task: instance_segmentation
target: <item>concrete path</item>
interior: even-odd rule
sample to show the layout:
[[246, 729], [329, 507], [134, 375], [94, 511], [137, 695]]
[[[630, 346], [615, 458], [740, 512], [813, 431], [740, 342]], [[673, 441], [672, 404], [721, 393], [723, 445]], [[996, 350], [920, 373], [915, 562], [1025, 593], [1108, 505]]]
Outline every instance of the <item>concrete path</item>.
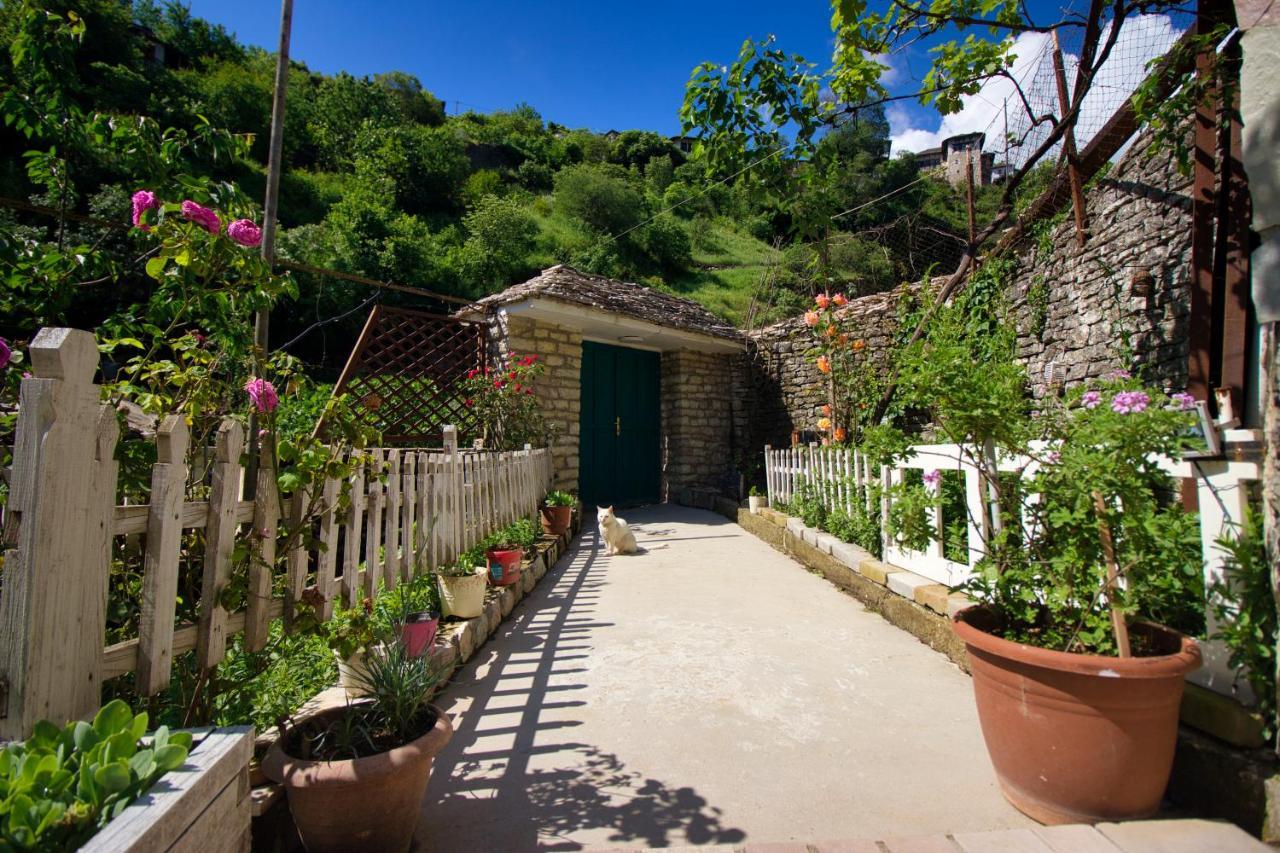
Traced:
[[1002, 800], [983, 745], [968, 677], [947, 660], [722, 517], [704, 511], [665, 505], [627, 512], [644, 554], [606, 558], [591, 527], [458, 675], [440, 700], [455, 722], [456, 734], [435, 765], [418, 835], [419, 850], [505, 851], [781, 842], [820, 838], [878, 838], [1019, 828], [1034, 825]]

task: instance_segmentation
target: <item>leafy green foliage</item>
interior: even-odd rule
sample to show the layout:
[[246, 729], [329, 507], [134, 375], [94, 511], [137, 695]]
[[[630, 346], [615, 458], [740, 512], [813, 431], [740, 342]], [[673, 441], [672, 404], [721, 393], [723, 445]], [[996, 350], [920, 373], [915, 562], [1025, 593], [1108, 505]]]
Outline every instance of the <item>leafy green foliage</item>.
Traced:
[[49, 721], [38, 722], [30, 739], [0, 748], [0, 848], [8, 850], [69, 850], [80, 846], [165, 774], [183, 765], [193, 742], [190, 734], [160, 727], [145, 744], [141, 742], [149, 721], [146, 713], [134, 715], [123, 701], [115, 700], [104, 705], [91, 722], [75, 721], [60, 729]]
[[1245, 523], [1235, 536], [1224, 536], [1216, 543], [1227, 552], [1224, 579], [1216, 581], [1209, 590], [1209, 600], [1219, 625], [1213, 638], [1222, 640], [1230, 651], [1229, 664], [1247, 681], [1256, 698], [1255, 707], [1264, 722], [1267, 738], [1275, 738], [1277, 701], [1275, 674], [1277, 639], [1280, 634], [1272, 577], [1272, 569], [1267, 560], [1261, 516], [1256, 510], [1246, 513]]
[[521, 355], [509, 352], [506, 369], [486, 367], [482, 370], [472, 370], [460, 386], [460, 392], [464, 397], [464, 403], [474, 418], [472, 427], [466, 438], [471, 440], [482, 439], [486, 449], [504, 451], [524, 449], [525, 444], [544, 446], [547, 440], [547, 425], [534, 395], [534, 384], [545, 371], [545, 365], [536, 354]]
[[577, 498], [572, 494], [568, 492], [559, 490], [552, 490], [547, 493], [543, 500], [543, 504], [548, 507], [572, 507], [577, 505]]

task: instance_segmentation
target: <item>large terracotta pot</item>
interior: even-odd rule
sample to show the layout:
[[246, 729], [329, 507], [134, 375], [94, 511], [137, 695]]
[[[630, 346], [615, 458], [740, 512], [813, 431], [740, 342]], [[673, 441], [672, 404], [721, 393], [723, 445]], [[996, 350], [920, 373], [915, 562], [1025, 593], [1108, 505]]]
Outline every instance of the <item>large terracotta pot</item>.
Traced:
[[1184, 677], [1202, 664], [1196, 642], [1161, 626], [1138, 624], [1131, 628], [1132, 635], [1148, 637], [1160, 655], [1124, 658], [1053, 651], [1004, 640], [990, 633], [997, 626], [994, 614], [985, 607], [971, 607], [955, 615], [954, 631], [966, 644], [980, 722], [989, 753], [1005, 797], [1017, 808], [1040, 823], [1055, 824], [1125, 820], [1147, 817], [1158, 810], [1173, 762]]
[[496, 586], [508, 586], [519, 580], [523, 549], [491, 549], [486, 552], [486, 558], [488, 562], [488, 578], [490, 583]]
[[[348, 851], [404, 851], [410, 847], [429, 780], [432, 760], [450, 739], [453, 731], [449, 717], [432, 705], [437, 718], [434, 726], [416, 740], [387, 752], [354, 760], [306, 761], [286, 755], [281, 740], [272, 745], [262, 766], [267, 776], [285, 786], [290, 809], [306, 849], [312, 853], [344, 853]], [[318, 712], [317, 717], [334, 717], [344, 712], [346, 708], [331, 708]]]
[[570, 525], [572, 517], [572, 506], [545, 506], [540, 509], [541, 526], [544, 532], [549, 535], [559, 536], [566, 532]]

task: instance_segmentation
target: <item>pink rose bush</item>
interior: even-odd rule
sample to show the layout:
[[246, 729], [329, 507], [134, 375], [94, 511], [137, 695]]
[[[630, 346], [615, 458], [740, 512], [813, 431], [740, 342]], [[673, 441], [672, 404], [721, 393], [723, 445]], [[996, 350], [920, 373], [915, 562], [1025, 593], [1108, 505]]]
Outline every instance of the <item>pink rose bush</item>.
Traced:
[[204, 228], [212, 234], [217, 235], [221, 229], [221, 221], [214, 211], [190, 200], [184, 200], [181, 205], [182, 214], [184, 218], [197, 224]]
[[276, 390], [270, 382], [261, 378], [252, 378], [245, 384], [244, 389], [247, 393], [255, 410], [260, 413], [272, 412], [278, 407], [279, 401]]
[[240, 219], [234, 221], [227, 226], [227, 236], [240, 245], [252, 248], [260, 245], [262, 238], [262, 230], [249, 219]]
[[145, 212], [159, 207], [159, 202], [154, 192], [146, 190], [140, 190], [132, 195], [132, 226], [145, 230], [150, 230], [150, 226], [142, 221], [142, 217]]

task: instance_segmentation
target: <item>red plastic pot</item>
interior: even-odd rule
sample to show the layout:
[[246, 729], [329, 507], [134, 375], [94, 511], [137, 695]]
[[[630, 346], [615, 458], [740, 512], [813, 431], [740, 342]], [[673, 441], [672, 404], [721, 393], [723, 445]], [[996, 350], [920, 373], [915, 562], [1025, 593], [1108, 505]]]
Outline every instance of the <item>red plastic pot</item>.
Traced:
[[439, 614], [434, 612], [412, 613], [401, 627], [401, 639], [410, 657], [419, 657], [432, 645], [438, 629]]
[[1128, 658], [1060, 652], [1017, 643], [999, 637], [996, 616], [985, 607], [977, 605], [955, 615], [954, 631], [966, 644], [979, 718], [987, 748], [1004, 795], [1016, 808], [1041, 823], [1053, 824], [1127, 820], [1146, 818], [1158, 810], [1171, 770], [1177, 737], [1180, 703], [1186, 674], [1200, 666], [1201, 656], [1195, 641], [1161, 626], [1141, 623], [1130, 626], [1134, 635], [1143, 635], [1158, 654]]
[[514, 583], [520, 578], [520, 566], [523, 555], [523, 549], [492, 549], [486, 552], [486, 557], [488, 561], [488, 578], [490, 583], [495, 586], [506, 586]]

